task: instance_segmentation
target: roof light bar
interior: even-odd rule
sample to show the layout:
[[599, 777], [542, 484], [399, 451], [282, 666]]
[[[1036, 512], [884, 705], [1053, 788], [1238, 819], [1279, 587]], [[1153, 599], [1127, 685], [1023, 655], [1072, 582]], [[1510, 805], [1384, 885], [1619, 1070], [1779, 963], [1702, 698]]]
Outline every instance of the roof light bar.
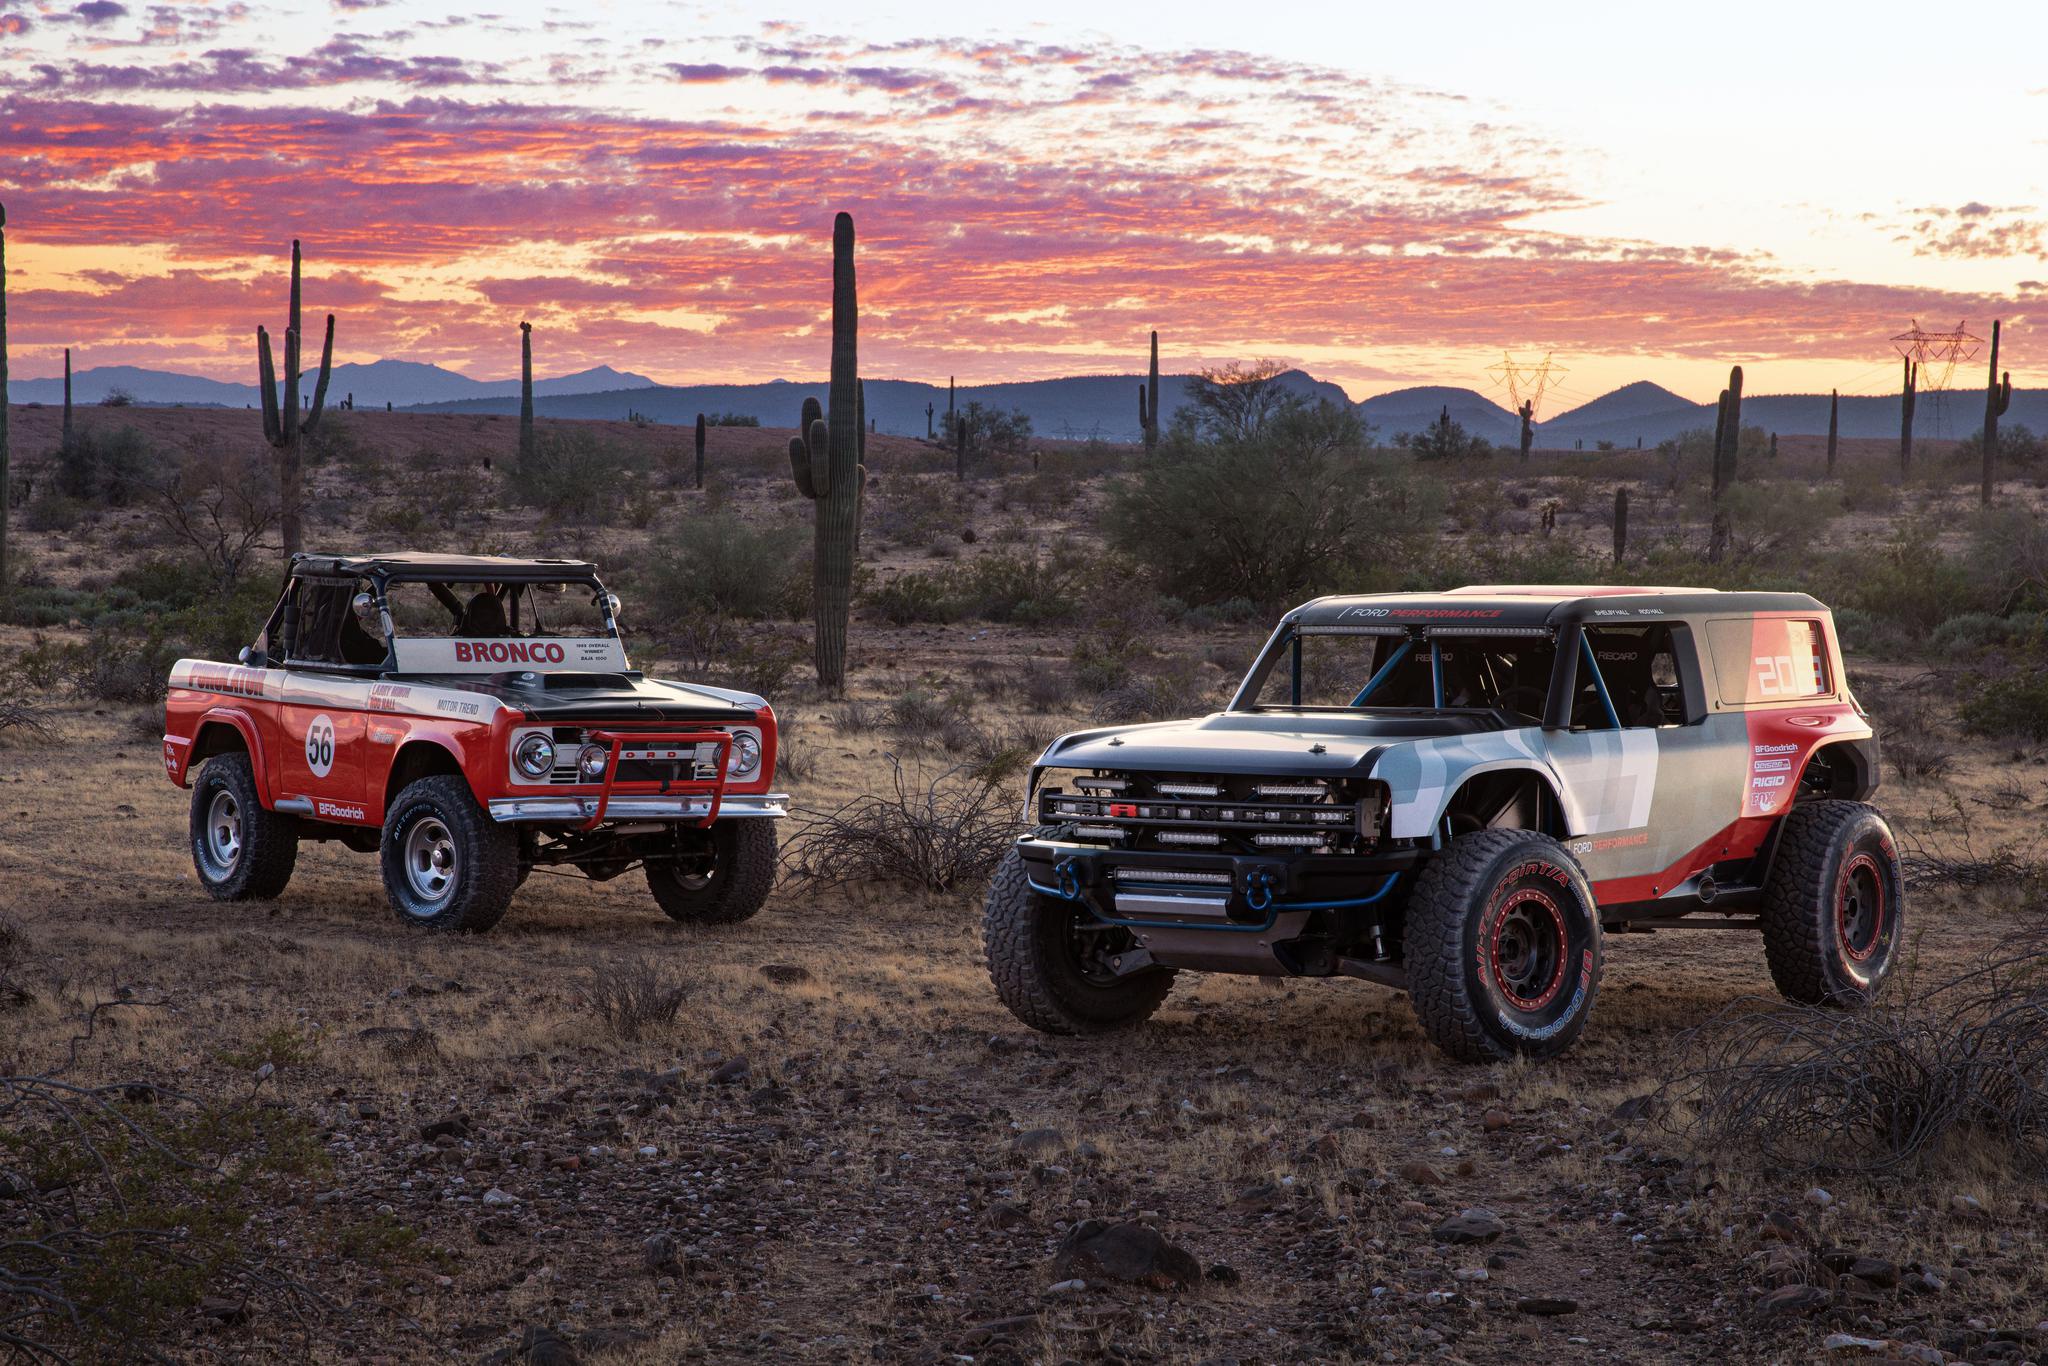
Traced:
[[1409, 627], [1390, 624], [1304, 624], [1297, 627], [1297, 634], [1306, 636], [1313, 635], [1369, 636], [1404, 636], [1409, 634]]
[[1554, 636], [1553, 628], [1541, 626], [1476, 626], [1453, 625], [1449, 626], [1429, 626], [1424, 629], [1430, 638], [1481, 637], [1506, 637], [1511, 638], [1548, 639]]

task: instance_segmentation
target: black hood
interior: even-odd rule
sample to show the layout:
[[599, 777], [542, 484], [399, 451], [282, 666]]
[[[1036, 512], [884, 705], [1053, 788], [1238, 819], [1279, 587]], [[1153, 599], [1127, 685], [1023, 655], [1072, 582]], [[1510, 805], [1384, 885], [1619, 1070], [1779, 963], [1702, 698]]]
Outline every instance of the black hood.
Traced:
[[473, 675], [448, 675], [418, 679], [429, 686], [474, 691], [494, 697], [540, 723], [585, 724], [597, 722], [753, 722], [765, 702], [756, 695], [702, 685], [650, 680], [637, 673], [532, 673], [510, 672], [480, 677]]
[[1453, 709], [1421, 712], [1301, 710], [1218, 713], [1204, 718], [1081, 731], [1055, 741], [1037, 763], [1041, 767], [1184, 773], [1276, 774], [1337, 778], [1367, 774], [1378, 754], [1389, 745], [1413, 740], [1472, 734], [1503, 729], [1501, 718], [1493, 711]]

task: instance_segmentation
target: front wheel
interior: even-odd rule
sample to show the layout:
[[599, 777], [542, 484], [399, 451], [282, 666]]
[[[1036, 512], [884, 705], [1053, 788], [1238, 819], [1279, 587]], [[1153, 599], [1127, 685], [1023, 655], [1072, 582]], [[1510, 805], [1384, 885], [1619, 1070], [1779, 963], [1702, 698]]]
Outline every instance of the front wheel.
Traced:
[[1517, 1055], [1543, 1060], [1565, 1052], [1584, 1030], [1596, 998], [1602, 970], [1602, 935], [1594, 896], [1583, 870], [1557, 840], [1525, 830], [1482, 830], [1458, 837], [1419, 872], [1408, 903], [1405, 936], [1406, 968], [1411, 999], [1426, 1033], [1449, 1057], [1466, 1062], [1505, 1061]]
[[1102, 924], [1084, 906], [1041, 894], [1032, 888], [1021, 855], [1013, 849], [1000, 866], [989, 891], [984, 914], [984, 947], [990, 975], [1000, 1001], [1022, 1022], [1045, 1033], [1068, 1035], [1101, 1033], [1141, 1023], [1155, 1012], [1173, 986], [1174, 974], [1170, 969], [1150, 968], [1125, 976], [1118, 975], [1112, 958], [1135, 947], [1128, 929]]
[[464, 779], [450, 774], [423, 778], [403, 788], [386, 817], [380, 850], [383, 878], [390, 903], [401, 921], [431, 930], [481, 932], [492, 928], [503, 915], [517, 886], [520, 865], [517, 834], [494, 821], [476, 801]]
[[275, 899], [285, 888], [294, 870], [299, 840], [294, 820], [262, 807], [248, 754], [234, 751], [207, 760], [194, 786], [190, 809], [189, 834], [197, 877], [212, 898], [222, 901]]
[[664, 913], [677, 922], [727, 924], [744, 921], [759, 911], [773, 887], [778, 857], [775, 824], [769, 818], [737, 818], [715, 822], [710, 833], [710, 861], [683, 859], [649, 860], [644, 866], [649, 889]]
[[1781, 823], [1777, 853], [1765, 886], [1762, 916], [1767, 963], [1779, 992], [1788, 1000], [1813, 1005], [1857, 1006], [1868, 1002], [1891, 970], [1903, 936], [1903, 878], [1892, 833], [1882, 815], [1866, 803], [1827, 799], [1794, 806]]

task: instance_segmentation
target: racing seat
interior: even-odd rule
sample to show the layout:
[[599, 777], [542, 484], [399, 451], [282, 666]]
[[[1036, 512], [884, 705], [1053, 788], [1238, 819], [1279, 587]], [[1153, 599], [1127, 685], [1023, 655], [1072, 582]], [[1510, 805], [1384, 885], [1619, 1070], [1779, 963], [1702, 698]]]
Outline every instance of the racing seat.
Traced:
[[466, 606], [458, 634], [478, 638], [502, 638], [510, 633], [502, 602], [494, 593], [484, 590], [475, 594]]

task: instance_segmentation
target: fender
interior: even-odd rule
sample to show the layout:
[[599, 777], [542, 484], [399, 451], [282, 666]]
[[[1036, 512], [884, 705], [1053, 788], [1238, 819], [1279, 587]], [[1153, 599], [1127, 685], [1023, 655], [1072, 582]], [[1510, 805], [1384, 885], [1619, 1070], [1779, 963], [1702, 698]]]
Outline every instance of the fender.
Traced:
[[1528, 772], [1545, 786], [1569, 835], [1581, 833], [1570, 818], [1570, 808], [1560, 800], [1562, 784], [1545, 757], [1517, 730], [1415, 741], [1388, 746], [1373, 762], [1369, 775], [1386, 785], [1394, 801], [1387, 834], [1395, 838], [1428, 838], [1435, 833], [1457, 792], [1473, 778], [1506, 771]]
[[[215, 706], [202, 713], [193, 729], [193, 739], [190, 744], [176, 747], [180, 752], [177, 766], [171, 777], [181, 788], [189, 787], [191, 760], [200, 747], [200, 742], [209, 725], [226, 725], [239, 734], [248, 752], [259, 799], [266, 809], [273, 807], [273, 798], [262, 738], [255, 721], [244, 708], [230, 706]], [[171, 746], [167, 743], [166, 756], [171, 757]]]
[[429, 730], [412, 732], [400, 741], [393, 752], [391, 761], [366, 794], [374, 797], [378, 803], [378, 818], [381, 823], [398, 791], [416, 777], [434, 773], [453, 773], [461, 776], [479, 805], [483, 805], [489, 794], [479, 792], [463, 755], [446, 737]]

